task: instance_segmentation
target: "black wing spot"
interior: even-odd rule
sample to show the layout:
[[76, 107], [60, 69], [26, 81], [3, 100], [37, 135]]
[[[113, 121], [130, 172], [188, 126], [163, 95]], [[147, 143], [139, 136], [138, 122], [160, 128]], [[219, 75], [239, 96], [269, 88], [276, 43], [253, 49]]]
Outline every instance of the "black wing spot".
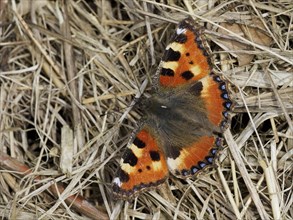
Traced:
[[190, 53], [188, 52], [184, 55], [189, 56], [190, 56]]
[[136, 137], [133, 142], [133, 144], [139, 148], [144, 148], [146, 146], [145, 142], [144, 142], [138, 138]]
[[131, 166], [133, 167], [134, 166], [137, 164], [138, 159], [132, 151], [131, 149], [127, 148], [123, 156], [123, 163], [127, 163]]
[[117, 172], [117, 176], [118, 176], [121, 182], [128, 182], [129, 180], [129, 173], [128, 175], [125, 171], [120, 168], [119, 168]]
[[151, 167], [150, 166], [146, 166], [147, 171], [148, 170], [151, 170]]
[[175, 52], [172, 48], [168, 48], [170, 49], [166, 50], [162, 60], [167, 62], [170, 61], [177, 61], [179, 60], [181, 55], [180, 52], [176, 51]]
[[166, 76], [174, 76], [175, 74], [173, 70], [168, 68], [162, 68], [161, 73], [161, 75]]
[[149, 153], [152, 160], [153, 161], [159, 161], [160, 159], [160, 155], [158, 151], [150, 151]]
[[189, 79], [193, 78], [194, 74], [190, 71], [186, 71], [182, 73], [181, 72], [181, 76], [186, 80], [191, 80]]

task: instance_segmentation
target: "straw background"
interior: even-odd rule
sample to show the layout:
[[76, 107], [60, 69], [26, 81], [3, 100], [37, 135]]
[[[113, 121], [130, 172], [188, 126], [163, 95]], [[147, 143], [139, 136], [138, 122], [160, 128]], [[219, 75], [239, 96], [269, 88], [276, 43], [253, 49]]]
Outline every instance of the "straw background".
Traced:
[[[266, 219], [293, 219], [292, 173], [293, 135], [292, 115], [293, 109], [293, 5], [291, 0], [244, 1], [232, 0], [87, 0], [0, 0], [0, 219], [7, 219]], [[225, 133], [224, 147], [218, 158], [218, 167], [209, 169], [196, 178], [183, 181], [172, 177], [159, 189], [144, 193], [131, 202], [114, 201], [111, 192], [111, 183], [121, 156], [133, 132], [139, 123], [141, 112], [133, 106], [137, 98], [145, 98], [150, 95], [156, 70], [166, 46], [178, 22], [190, 15], [202, 26], [210, 49], [215, 71], [230, 82], [231, 94], [235, 102], [231, 126]]]

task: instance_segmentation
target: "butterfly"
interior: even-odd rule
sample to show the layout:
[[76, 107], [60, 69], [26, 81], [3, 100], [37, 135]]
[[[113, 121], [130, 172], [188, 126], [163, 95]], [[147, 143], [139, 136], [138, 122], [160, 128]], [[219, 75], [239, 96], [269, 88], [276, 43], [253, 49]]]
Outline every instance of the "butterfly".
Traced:
[[210, 58], [205, 46], [205, 41], [201, 28], [200, 29], [190, 16], [179, 23], [173, 36], [165, 51], [157, 73], [156, 92], [144, 102], [144, 120], [132, 141], [127, 147], [123, 155], [112, 185], [114, 196], [128, 200], [142, 192], [158, 186], [166, 181], [170, 174], [178, 178], [186, 178], [197, 175], [203, 169], [213, 165], [217, 154], [222, 144], [221, 134], [229, 125], [230, 120], [229, 114], [233, 106], [229, 93], [226, 81], [220, 76], [213, 73]]

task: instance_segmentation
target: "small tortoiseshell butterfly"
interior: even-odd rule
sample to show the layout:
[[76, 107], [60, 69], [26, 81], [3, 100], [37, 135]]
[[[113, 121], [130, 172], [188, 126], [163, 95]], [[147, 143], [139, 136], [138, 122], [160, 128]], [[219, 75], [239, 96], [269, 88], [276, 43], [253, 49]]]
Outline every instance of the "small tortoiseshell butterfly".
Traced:
[[191, 18], [187, 18], [179, 23], [175, 33], [166, 49], [157, 73], [158, 80], [155, 94], [144, 103], [146, 119], [136, 135], [132, 143], [127, 148], [121, 160], [116, 176], [113, 181], [113, 191], [115, 195], [123, 199], [128, 199], [147, 189], [156, 187], [164, 182], [168, 177], [170, 172], [178, 178], [186, 178], [198, 174], [200, 170], [214, 164], [215, 157], [222, 142], [221, 134], [228, 127], [229, 121], [228, 113], [232, 106], [226, 83], [221, 77], [213, 73], [209, 57], [204, 46], [204, 40], [200, 30]]

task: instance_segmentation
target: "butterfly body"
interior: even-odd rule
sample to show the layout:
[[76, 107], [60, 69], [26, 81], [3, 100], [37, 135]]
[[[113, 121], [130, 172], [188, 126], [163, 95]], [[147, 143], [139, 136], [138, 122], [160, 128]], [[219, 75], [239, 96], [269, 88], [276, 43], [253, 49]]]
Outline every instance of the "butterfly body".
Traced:
[[128, 146], [121, 160], [116, 176], [113, 181], [113, 190], [114, 194], [124, 199], [128, 199], [136, 195], [140, 192], [160, 185], [169, 177], [169, 173], [180, 178], [186, 178], [198, 174], [201, 170], [214, 164], [215, 158], [222, 141], [221, 134], [227, 127], [229, 123], [228, 111], [233, 107], [228, 93], [226, 82], [219, 76], [212, 73], [209, 58], [204, 46], [202, 36], [190, 17], [180, 22], [170, 43], [167, 47], [157, 73], [158, 78], [156, 93], [144, 102], [144, 115], [143, 124], [139, 129], [132, 143]]
[[200, 93], [196, 91], [190, 91], [201, 88], [193, 84], [179, 91], [173, 92], [170, 95], [170, 92], [158, 93], [147, 100], [148, 106], [145, 106], [145, 112], [146, 116], [144, 124], [153, 129], [156, 134], [160, 137], [158, 141], [162, 147], [166, 156], [171, 147], [182, 148], [198, 140], [198, 138], [204, 135], [213, 135], [213, 132], [220, 132], [219, 128], [210, 122], [205, 113], [204, 103], [200, 99], [196, 99]]

